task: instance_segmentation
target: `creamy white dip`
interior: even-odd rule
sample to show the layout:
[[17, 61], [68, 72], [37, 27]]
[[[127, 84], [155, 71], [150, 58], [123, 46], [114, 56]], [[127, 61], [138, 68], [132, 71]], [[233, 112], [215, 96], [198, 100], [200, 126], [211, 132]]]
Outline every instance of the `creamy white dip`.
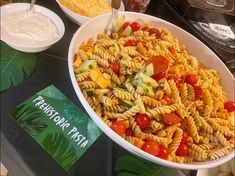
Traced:
[[1, 21], [1, 39], [17, 44], [24, 45], [38, 46], [39, 45], [47, 44], [53, 41], [60, 36], [57, 29], [55, 25], [49, 18], [42, 14], [38, 12], [26, 10], [7, 14], [2, 14]]

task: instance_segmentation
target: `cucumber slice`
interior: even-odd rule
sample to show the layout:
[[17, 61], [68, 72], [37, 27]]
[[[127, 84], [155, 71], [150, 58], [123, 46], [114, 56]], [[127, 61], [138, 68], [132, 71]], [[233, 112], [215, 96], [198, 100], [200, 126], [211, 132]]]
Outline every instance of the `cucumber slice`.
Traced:
[[126, 28], [125, 29], [121, 34], [125, 36], [130, 36], [132, 32], [132, 28], [129, 26]]
[[156, 80], [155, 80], [149, 76], [143, 73], [139, 73], [139, 76], [142, 81], [147, 85], [152, 87], [153, 88], [157, 88], [159, 85]]
[[144, 104], [141, 100], [142, 99], [139, 99], [135, 101], [135, 105], [136, 103], [139, 107], [140, 108], [140, 112], [138, 113], [143, 114], [147, 111], [146, 110]]
[[91, 70], [97, 67], [97, 64], [95, 60], [87, 60], [79, 66], [79, 71], [82, 72], [86, 71]]
[[119, 99], [119, 103], [123, 106], [129, 108], [133, 107], [135, 104], [133, 102], [126, 100]]
[[152, 62], [150, 65], [149, 63], [146, 67], [145, 75], [146, 74], [148, 76], [153, 76], [154, 74], [154, 70]]

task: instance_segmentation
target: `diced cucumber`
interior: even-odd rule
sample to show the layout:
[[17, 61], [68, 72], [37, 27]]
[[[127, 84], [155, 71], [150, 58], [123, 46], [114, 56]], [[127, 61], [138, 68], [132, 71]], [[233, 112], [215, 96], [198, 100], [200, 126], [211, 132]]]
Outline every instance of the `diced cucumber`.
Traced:
[[135, 104], [133, 102], [126, 100], [119, 99], [120, 104], [125, 107], [130, 108], [134, 106]]
[[145, 107], [142, 101], [140, 100], [142, 99], [139, 99], [134, 102], [139, 106], [140, 110], [140, 112], [138, 113], [144, 114], [146, 111]]
[[127, 27], [126, 27], [124, 31], [123, 30], [122, 35], [126, 36], [130, 36], [132, 32], [132, 28], [129, 26]]
[[152, 62], [150, 65], [149, 63], [146, 67], [145, 74], [148, 76], [153, 76], [154, 74], [154, 70]]
[[86, 71], [91, 70], [97, 67], [97, 62], [94, 60], [86, 60], [86, 61], [82, 63], [79, 67], [79, 71], [82, 72]]
[[153, 88], [157, 88], [159, 85], [156, 80], [155, 80], [149, 76], [143, 73], [139, 73], [139, 76], [142, 81], [147, 85], [152, 87]]

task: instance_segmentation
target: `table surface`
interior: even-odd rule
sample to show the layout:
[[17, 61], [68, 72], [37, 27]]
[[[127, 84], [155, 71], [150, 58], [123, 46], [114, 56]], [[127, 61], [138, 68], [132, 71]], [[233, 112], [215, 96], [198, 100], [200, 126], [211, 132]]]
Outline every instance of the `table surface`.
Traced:
[[[79, 27], [68, 19], [63, 13], [55, 1], [42, 0], [38, 0], [37, 3], [52, 10], [60, 16], [66, 27], [65, 35], [60, 41], [49, 49], [43, 52], [37, 54], [37, 62], [35, 70], [31, 76], [25, 76], [25, 80], [19, 86], [13, 87], [1, 93], [1, 157], [3, 162], [11, 172], [13, 176], [34, 176], [32, 175], [41, 176], [67, 176], [83, 175], [90, 176], [111, 176], [115, 174], [113, 167], [115, 162], [122, 154], [131, 154], [113, 142], [104, 134], [95, 142], [69, 172], [67, 173], [25, 132], [18, 124], [8, 116], [8, 112], [14, 107], [44, 88], [52, 84], [56, 86], [60, 90], [79, 107], [85, 111], [77, 98], [72, 86], [69, 76], [67, 61], [67, 54], [70, 41], [74, 33]], [[150, 5], [146, 13], [160, 17], [173, 23], [184, 29], [199, 38], [198, 34], [197, 34], [178, 17], [176, 19], [176, 15], [164, 1], [156, 0], [152, 0]], [[191, 175], [195, 175], [196, 171], [191, 171]]]

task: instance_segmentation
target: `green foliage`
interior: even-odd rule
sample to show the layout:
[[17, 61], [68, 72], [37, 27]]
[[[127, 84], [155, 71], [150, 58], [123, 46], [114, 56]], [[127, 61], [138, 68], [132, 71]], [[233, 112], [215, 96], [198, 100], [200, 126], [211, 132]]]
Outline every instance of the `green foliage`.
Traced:
[[76, 155], [76, 151], [73, 146], [67, 138], [61, 133], [55, 133], [53, 134], [48, 134], [47, 136], [43, 141], [43, 147], [50, 153], [53, 158], [63, 166], [66, 171], [68, 170], [73, 163], [77, 161]]
[[12, 112], [12, 116], [15, 117], [16, 121], [31, 135], [34, 136], [38, 136], [47, 126], [48, 125], [44, 122], [43, 117], [40, 111], [39, 112], [36, 108], [30, 107], [28, 107], [24, 104], [22, 104], [16, 109]]
[[24, 75], [23, 70], [28, 75], [30, 75], [33, 71], [36, 64], [36, 58], [35, 54], [29, 53], [24, 53], [16, 50], [6, 45], [5, 43], [1, 42], [1, 48], [0, 67], [1, 72], [0, 75], [1, 82], [0, 87], [0, 91], [6, 90], [7, 89], [13, 84], [14, 86], [18, 85], [23, 81]]
[[127, 155], [123, 156], [121, 156], [117, 161], [115, 165], [115, 170], [119, 171], [119, 172], [118, 176], [168, 176], [172, 175], [177, 176], [178, 174], [176, 169], [173, 169], [162, 166], [155, 164], [152, 163], [145, 160], [135, 158], [135, 157]]

